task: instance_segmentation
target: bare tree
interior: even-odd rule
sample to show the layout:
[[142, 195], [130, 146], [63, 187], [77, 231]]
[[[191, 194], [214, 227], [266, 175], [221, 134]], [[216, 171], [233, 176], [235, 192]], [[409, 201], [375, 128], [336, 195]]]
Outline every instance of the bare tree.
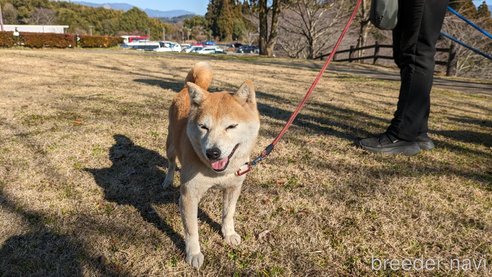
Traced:
[[252, 45], [257, 42], [259, 37], [259, 33], [256, 31], [248, 28], [245, 33], [244, 36], [244, 38], [249, 45]]
[[56, 21], [56, 12], [50, 9], [42, 8], [36, 8], [32, 14], [29, 20], [31, 24], [44, 25], [50, 25], [55, 23]]
[[253, 13], [246, 13], [248, 14], [243, 14], [243, 19], [247, 22], [247, 26], [244, 34], [244, 38], [250, 46], [254, 43], [258, 42], [259, 38], [259, 19], [257, 14]]
[[[456, 52], [455, 69], [455, 76], [463, 76], [488, 78], [492, 78], [492, 62], [489, 60], [459, 45], [455, 45]], [[446, 18], [444, 23], [443, 30], [458, 39], [462, 41], [468, 45], [481, 50], [486, 53], [492, 53], [492, 41], [485, 38], [485, 36], [464, 22], [460, 19], [453, 15], [449, 14]], [[480, 26], [487, 26], [488, 18], [478, 18], [473, 20], [477, 24]], [[453, 42], [444, 39], [439, 42], [439, 46], [445, 47], [449, 47]], [[465, 7], [457, 11], [462, 14], [467, 14], [466, 7]]]
[[[361, 6], [360, 7], [358, 16], [359, 20], [359, 30], [357, 44], [356, 48], [364, 47], [366, 44], [368, 35], [370, 31], [372, 24], [371, 26], [369, 18], [370, 8], [370, 1], [366, 0], [362, 0]], [[358, 52], [358, 56], [360, 57], [364, 55], [364, 50], [359, 50]]]
[[258, 0], [259, 29], [259, 41], [260, 55], [274, 56], [273, 55], [274, 48], [277, 40], [278, 32], [279, 17], [285, 0], [271, 0], [271, 5], [268, 5], [270, 1], [266, 0]]
[[328, 47], [332, 45], [333, 41], [330, 36], [337, 31], [333, 27], [338, 25], [341, 18], [346, 15], [345, 0], [338, 1], [332, 0], [295, 0], [282, 12], [280, 28], [281, 36], [279, 36], [280, 47], [291, 57], [313, 59], [317, 57], [321, 54], [327, 52]]

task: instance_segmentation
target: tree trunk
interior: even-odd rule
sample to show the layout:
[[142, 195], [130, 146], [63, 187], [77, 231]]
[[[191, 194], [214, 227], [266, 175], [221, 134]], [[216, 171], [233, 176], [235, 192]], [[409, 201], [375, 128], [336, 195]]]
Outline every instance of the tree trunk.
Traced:
[[[368, 14], [369, 12], [369, 8], [367, 5], [369, 2], [365, 0], [362, 0], [361, 7], [361, 15], [359, 32], [359, 36], [357, 42], [357, 48], [364, 47], [366, 43], [368, 34], [369, 32], [370, 23]], [[364, 50], [358, 50], [358, 57], [362, 57], [364, 54]], [[359, 61], [363, 62], [363, 59]]]
[[308, 50], [307, 59], [314, 59], [315, 55], [315, 51], [314, 46], [315, 42], [313, 38], [311, 37], [309, 37], [308, 40]]
[[2, 12], [1, 3], [0, 5], [0, 31], [4, 31], [3, 19]]
[[277, 39], [278, 33], [277, 31], [279, 23], [279, 18], [281, 10], [281, 5], [280, 0], [273, 0], [272, 9], [272, 17], [271, 22], [270, 33], [267, 42], [267, 56], [273, 56], [274, 54], [274, 49]]
[[259, 0], [259, 45], [260, 55], [267, 55], [267, 50], [268, 30], [268, 13], [267, 0]]
[[[268, 8], [268, 0], [259, 0], [259, 22], [260, 28], [259, 41], [260, 55], [273, 56], [274, 54], [274, 49], [277, 39], [278, 33], [277, 31], [279, 23], [279, 19], [281, 10], [281, 5], [280, 0], [273, 0], [272, 4], [271, 9]], [[271, 10], [271, 24], [269, 27], [269, 11]]]

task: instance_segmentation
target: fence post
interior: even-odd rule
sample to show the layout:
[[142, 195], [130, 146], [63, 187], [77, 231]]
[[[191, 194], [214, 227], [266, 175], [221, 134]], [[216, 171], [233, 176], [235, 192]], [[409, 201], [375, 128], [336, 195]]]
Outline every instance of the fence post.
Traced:
[[448, 59], [446, 67], [446, 76], [450, 76], [455, 74], [456, 57], [456, 53], [455, 44], [452, 42], [451, 41], [448, 55]]
[[379, 55], [380, 47], [378, 42], [376, 40], [374, 47], [375, 47], [374, 50], [373, 65], [375, 65], [378, 59]]
[[354, 48], [355, 48], [354, 46], [350, 46], [349, 55], [349, 62], [351, 63], [353, 60]]

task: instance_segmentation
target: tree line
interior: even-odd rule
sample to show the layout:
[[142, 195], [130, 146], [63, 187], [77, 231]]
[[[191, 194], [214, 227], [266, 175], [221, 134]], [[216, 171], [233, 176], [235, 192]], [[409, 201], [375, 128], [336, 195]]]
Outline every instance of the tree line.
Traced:
[[41, 25], [60, 24], [69, 26], [68, 32], [72, 33], [81, 34], [119, 35], [128, 34], [148, 34], [154, 39], [160, 39], [166, 30], [172, 30], [172, 27], [158, 19], [148, 17], [145, 12], [137, 8], [133, 8], [125, 12], [111, 9], [89, 7], [67, 2], [54, 2], [47, 0], [0, 0], [4, 22], [6, 24], [30, 24]]
[[[210, 0], [205, 20], [201, 22], [202, 28], [209, 32], [209, 36], [222, 40], [239, 40], [253, 42], [259, 45], [260, 53], [269, 56], [274, 55], [274, 50], [283, 52], [287, 56], [298, 58], [315, 58], [328, 51], [334, 43], [333, 38], [346, 20], [355, 5], [356, 0]], [[354, 28], [358, 31], [352, 33], [357, 47], [365, 46], [369, 39], [390, 39], [390, 34], [376, 29], [369, 23], [370, 0], [363, 0]], [[450, 5], [457, 10], [461, 11], [467, 17], [478, 22], [485, 28], [490, 30], [492, 26], [490, 12], [485, 1], [477, 8], [471, 0], [451, 0]]]
[[[62, 24], [71, 26], [68, 32], [82, 34], [92, 33], [101, 35], [150, 34], [154, 40], [165, 38], [179, 40], [213, 40], [229, 42], [237, 41], [249, 44], [255, 44], [259, 46], [261, 54], [271, 56], [276, 53], [295, 58], [305, 58], [314, 59], [329, 51], [339, 31], [354, 7], [356, 0], [210, 0], [205, 16], [195, 16], [179, 18], [174, 20], [149, 18], [146, 13], [136, 7], [126, 11], [88, 7], [63, 1], [57, 2], [46, 0], [0, 0], [5, 23], [44, 24]], [[390, 33], [381, 31], [371, 26], [368, 19], [369, 15], [370, 0], [364, 0], [352, 31], [346, 40], [359, 46], [364, 46], [368, 40], [390, 40]], [[488, 30], [492, 28], [490, 13], [485, 1], [477, 8], [471, 0], [451, 0], [450, 5]]]

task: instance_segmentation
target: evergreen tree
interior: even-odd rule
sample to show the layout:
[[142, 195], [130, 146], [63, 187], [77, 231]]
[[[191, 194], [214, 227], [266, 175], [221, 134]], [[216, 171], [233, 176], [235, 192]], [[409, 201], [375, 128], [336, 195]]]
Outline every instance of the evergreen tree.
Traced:
[[241, 39], [246, 32], [247, 31], [246, 28], [247, 28], [246, 24], [242, 18], [234, 18], [233, 20], [232, 39], [232, 40], [236, 41], [241, 40]]
[[17, 19], [18, 13], [16, 8], [10, 3], [5, 3], [7, 4], [3, 5], [2, 11], [3, 15], [3, 19], [5, 24], [17, 24]]
[[219, 36], [221, 40], [231, 40], [234, 28], [234, 14], [232, 4], [233, 6], [233, 0], [223, 0], [222, 6], [219, 13], [218, 21], [218, 25], [220, 34]]
[[210, 30], [213, 37], [218, 39], [230, 41], [232, 39], [236, 40], [241, 38], [243, 36], [248, 25], [243, 16], [243, 10], [249, 9], [249, 5], [237, 0], [210, 0], [205, 18], [206, 18]]
[[[492, 18], [491, 13], [485, 0], [483, 3], [478, 7], [477, 12], [477, 16], [480, 21], [481, 27], [488, 31], [488, 32], [492, 32]], [[492, 44], [489, 44], [489, 50], [491, 46], [492, 48]]]
[[83, 18], [75, 11], [74, 10], [65, 8], [62, 8], [58, 10], [58, 16], [57, 14], [59, 24], [67, 25], [69, 26], [69, 30], [67, 31], [74, 33], [86, 33], [89, 31], [89, 27], [91, 24]]
[[210, 1], [207, 8], [207, 12], [205, 16], [206, 19], [208, 23], [208, 28], [210, 29], [212, 37], [218, 37], [220, 36], [220, 32], [219, 28], [218, 19], [221, 7], [222, 1], [220, 0], [210, 0]]
[[201, 40], [207, 37], [208, 32], [207, 31], [208, 23], [207, 25], [207, 20], [202, 16], [193, 16], [193, 17], [185, 19], [183, 23], [185, 35], [187, 40], [191, 37], [192, 37], [196, 40]]
[[149, 18], [145, 12], [135, 7], [125, 12], [121, 17], [120, 23], [120, 27], [122, 31], [132, 32], [136, 31], [144, 33], [147, 32], [150, 26]]
[[491, 18], [491, 13], [488, 8], [486, 1], [483, 1], [481, 5], [478, 7], [477, 12], [477, 16], [480, 18]]

